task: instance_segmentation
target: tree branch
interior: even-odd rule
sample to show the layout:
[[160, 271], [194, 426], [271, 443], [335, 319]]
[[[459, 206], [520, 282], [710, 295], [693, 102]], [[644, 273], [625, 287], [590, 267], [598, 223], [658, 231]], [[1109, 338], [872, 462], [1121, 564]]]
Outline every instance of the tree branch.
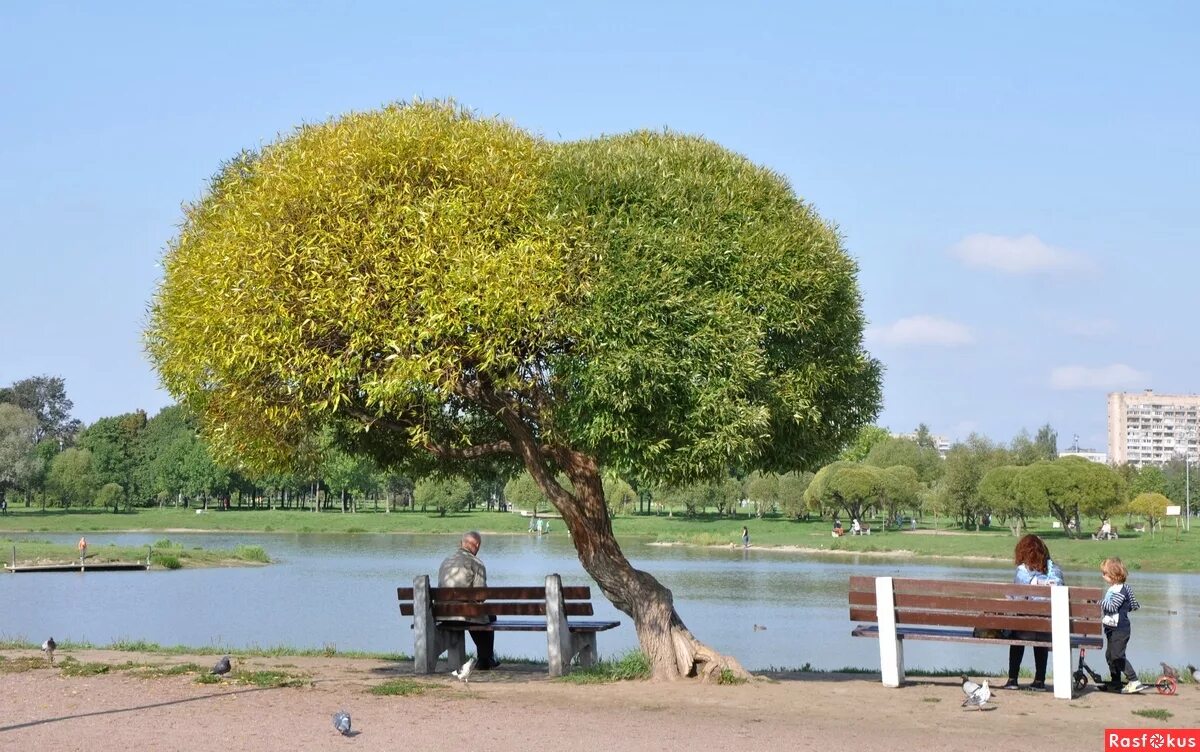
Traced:
[[[465, 447], [451, 447], [427, 440], [424, 445], [427, 450], [442, 459], [470, 460], [498, 454], [518, 454], [509, 440], [499, 440], [493, 442]], [[347, 408], [347, 412], [369, 427], [376, 427], [400, 433], [407, 433], [420, 424], [414, 416], [395, 418], [376, 415], [363, 408], [351, 405]]]

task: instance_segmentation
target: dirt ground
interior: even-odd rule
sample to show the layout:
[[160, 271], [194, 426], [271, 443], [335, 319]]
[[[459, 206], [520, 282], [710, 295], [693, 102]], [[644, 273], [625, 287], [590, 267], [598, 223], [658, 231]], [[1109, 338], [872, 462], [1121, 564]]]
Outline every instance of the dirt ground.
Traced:
[[[1184, 684], [1176, 696], [1124, 696], [1090, 692], [1073, 701], [1056, 700], [1048, 693], [1000, 691], [987, 711], [961, 708], [962, 691], [956, 678], [915, 679], [901, 689], [885, 689], [874, 675], [774, 674], [741, 686], [639, 682], [576, 686], [547, 679], [544, 666], [517, 665], [475, 675], [466, 687], [445, 674], [413, 678], [410, 665], [369, 659], [283, 657], [236, 659], [235, 672], [275, 669], [306, 677], [303, 687], [264, 688], [227, 682], [199, 685], [194, 674], [142, 679], [116, 666], [128, 662], [169, 666], [193, 661], [207, 667], [214, 657], [79, 650], [70, 656], [80, 661], [112, 664], [111, 672], [92, 676], [63, 676], [59, 668], [40, 664], [26, 672], [0, 673], [0, 751], [93, 752], [143, 750], [293, 752], [297, 750], [587, 750], [919, 750], [929, 752], [1036, 744], [1060, 752], [1102, 749], [1105, 727], [1200, 727], [1200, 687]], [[369, 689], [394, 679], [415, 679], [429, 686], [418, 695], [376, 696]], [[334, 730], [331, 716], [342, 708], [352, 715], [354, 736], [344, 738]], [[1173, 714], [1165, 721], [1133, 714], [1154, 708]], [[3, 651], [9, 661], [39, 655], [29, 651]]]

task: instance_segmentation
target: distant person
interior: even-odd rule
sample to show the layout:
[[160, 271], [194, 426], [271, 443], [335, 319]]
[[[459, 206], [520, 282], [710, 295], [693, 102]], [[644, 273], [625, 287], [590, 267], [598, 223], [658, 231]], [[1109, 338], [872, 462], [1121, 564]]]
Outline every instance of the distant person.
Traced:
[[79, 552], [79, 557], [81, 562], [86, 558], [87, 552], [88, 544], [85, 537], [81, 537], [77, 545], [77, 548]]
[[748, 548], [750, 544], [750, 536], [747, 526], [743, 526], [741, 538], [743, 547]]
[[852, 521], [851, 531], [853, 535], [861, 535], [862, 529], [860, 522], [857, 518], [853, 518]]
[[911, 518], [911, 530], [915, 531], [916, 529], [917, 531], [917, 521], [915, 517], [915, 516]]
[[[1052, 561], [1048, 549], [1042, 539], [1033, 534], [1027, 534], [1019, 540], [1014, 550], [1014, 562], [1017, 566], [1013, 580], [1015, 584], [1036, 585], [1064, 585], [1062, 570]], [[1001, 688], [1019, 689], [1018, 677], [1026, 646], [1013, 644], [1009, 649], [1008, 681]], [[1035, 670], [1035, 678], [1028, 688], [1036, 690], [1044, 690], [1049, 651], [1049, 647], [1033, 647]], [[1050, 641], [1050, 633], [1014, 630], [1007, 633], [1009, 638]]]
[[840, 520], [835, 518], [833, 526], [833, 533], [832, 533], [834, 537], [840, 537], [844, 535], [844, 529]]
[[[481, 537], [478, 532], [472, 531], [461, 536], [459, 550], [443, 561], [439, 569], [439, 587], [482, 588], [487, 587], [486, 567], [477, 555], [481, 545]], [[477, 660], [475, 670], [490, 670], [500, 666], [494, 655], [494, 632], [490, 630], [471, 629], [470, 633], [476, 648]], [[473, 617], [452, 616], [443, 618], [442, 621], [456, 621], [485, 624], [495, 621], [495, 616], [477, 616]]]
[[8, 505], [6, 499], [0, 499], [0, 514], [7, 514], [7, 509]]
[[[1127, 583], [1128, 570], [1119, 557], [1109, 557], [1101, 564], [1101, 574], [1109, 586], [1101, 602], [1102, 620], [1106, 643], [1106, 659], [1110, 670], [1109, 689], [1118, 689], [1123, 693], [1135, 693], [1145, 688], [1139, 681], [1136, 673], [1125, 654], [1131, 634], [1130, 612], [1139, 609], [1140, 605]], [[1128, 682], [1121, 688], [1122, 675]]]
[[1101, 540], [1107, 540], [1112, 538], [1112, 529], [1110, 521], [1106, 518], [1103, 521], [1097, 537]]

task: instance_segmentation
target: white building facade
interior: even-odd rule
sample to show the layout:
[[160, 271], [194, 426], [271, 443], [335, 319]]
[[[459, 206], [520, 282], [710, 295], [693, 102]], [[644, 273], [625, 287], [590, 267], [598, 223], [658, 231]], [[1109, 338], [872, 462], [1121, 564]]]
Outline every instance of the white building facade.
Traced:
[[1195, 462], [1197, 455], [1197, 443], [1200, 438], [1200, 395], [1177, 395], [1157, 394], [1151, 390], [1138, 393], [1109, 393], [1108, 398], [1108, 460], [1115, 465], [1130, 463], [1139, 467], [1147, 465], [1162, 465], [1172, 460], [1187, 456]]

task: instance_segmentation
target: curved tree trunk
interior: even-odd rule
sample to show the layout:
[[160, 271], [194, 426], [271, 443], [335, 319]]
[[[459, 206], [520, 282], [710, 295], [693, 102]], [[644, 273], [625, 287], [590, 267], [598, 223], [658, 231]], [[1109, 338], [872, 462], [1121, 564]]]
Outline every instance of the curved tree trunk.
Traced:
[[[634, 568], [623, 553], [613, 533], [599, 471], [594, 459], [581, 453], [563, 449], [546, 449], [535, 444], [526, 437], [524, 442], [519, 436], [517, 444], [525, 465], [545, 495], [562, 515], [571, 535], [583, 567], [594, 579], [607, 598], [620, 610], [633, 619], [641, 649], [650, 662], [655, 680], [672, 680], [684, 677], [720, 678], [725, 671], [743, 679], [751, 676], [736, 659], [716, 652], [693, 636], [675, 610], [671, 592], [648, 573]], [[556, 481], [544, 461], [550, 457], [567, 475], [573, 487], [570, 493]]]

